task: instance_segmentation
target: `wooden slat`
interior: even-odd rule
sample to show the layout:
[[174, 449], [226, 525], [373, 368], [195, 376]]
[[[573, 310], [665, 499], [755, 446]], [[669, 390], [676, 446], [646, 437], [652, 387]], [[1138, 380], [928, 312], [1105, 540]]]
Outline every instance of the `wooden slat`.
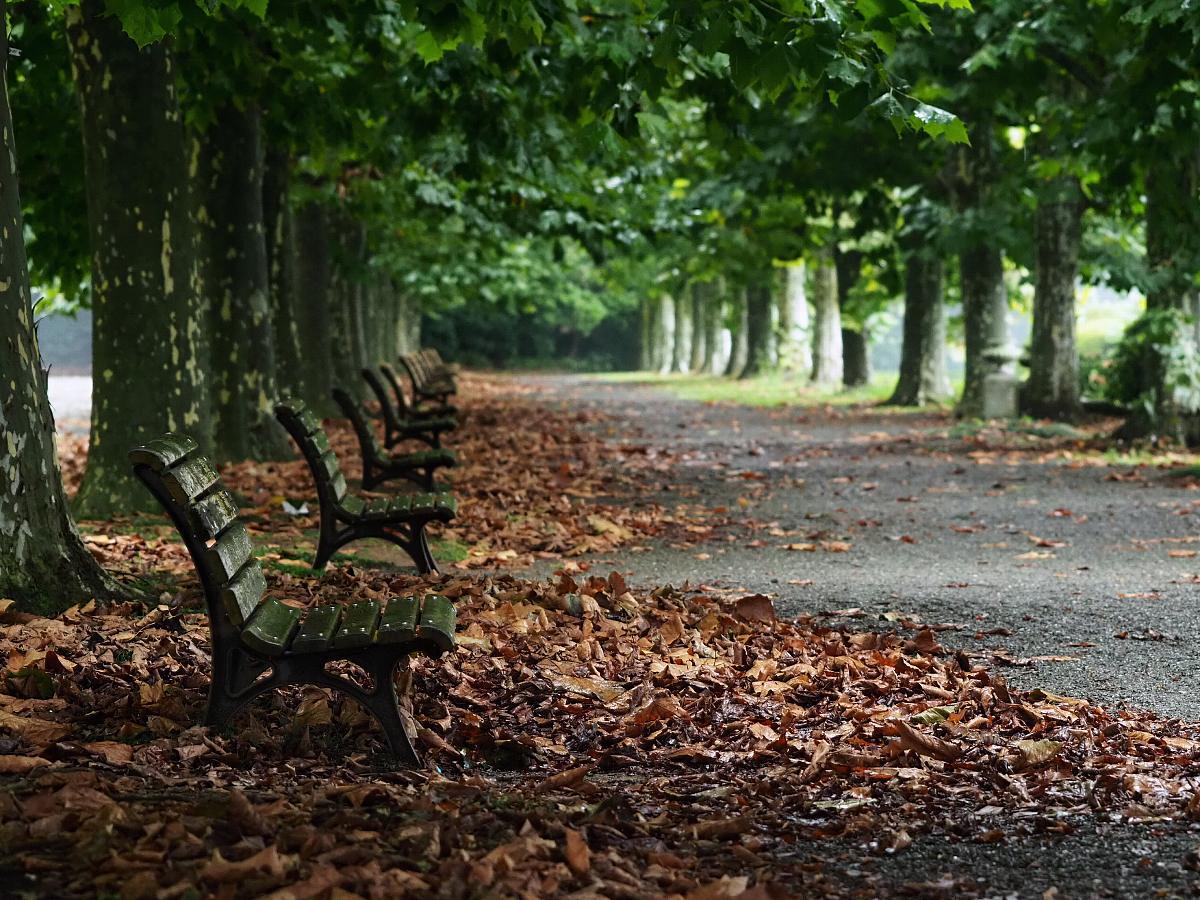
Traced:
[[328, 436], [324, 429], [320, 430], [310, 436], [313, 444], [316, 448], [318, 452], [317, 456], [321, 456], [332, 449], [331, 447]]
[[428, 595], [423, 600], [418, 628], [419, 636], [430, 641], [444, 652], [454, 649], [455, 643], [454, 637], [456, 622], [456, 612], [453, 603], [442, 595]]
[[170, 467], [198, 450], [198, 446], [194, 439], [185, 434], [169, 432], [159, 437], [131, 450], [128, 455], [131, 463], [135, 465], [144, 465], [159, 473]]
[[266, 587], [265, 577], [261, 566], [257, 560], [252, 560], [242, 567], [235, 577], [224, 586], [221, 591], [224, 608], [230, 620], [235, 626], [240, 627], [249, 620], [262, 600]]
[[339, 623], [342, 606], [336, 603], [316, 607], [308, 610], [297, 634], [291, 643], [290, 650], [298, 653], [324, 651], [329, 647], [334, 633]]
[[238, 507], [231, 494], [223, 489], [214, 492], [191, 507], [190, 514], [193, 526], [207, 539], [216, 538], [238, 518]]
[[334, 499], [344, 507], [348, 508], [346, 503], [348, 490], [344, 474], [339, 470], [336, 475], [332, 480], [331, 489]]
[[380, 643], [398, 643], [410, 641], [415, 638], [419, 614], [419, 603], [415, 597], [399, 597], [390, 599], [376, 631], [376, 641]]
[[312, 410], [305, 405], [302, 405], [298, 408], [294, 408], [296, 418], [305, 430], [307, 434], [312, 435], [322, 430], [322, 425], [321, 421]]
[[334, 646], [340, 649], [366, 646], [371, 643], [379, 616], [379, 603], [375, 601], [358, 601], [343, 609], [341, 625], [333, 639]]
[[162, 479], [172, 499], [180, 505], [187, 505], [195, 501], [218, 481], [218, 475], [207, 458], [198, 456], [187, 460], [162, 473]]
[[327, 477], [331, 482], [341, 472], [339, 463], [335, 453], [331, 449], [322, 455], [321, 460], [321, 464]]
[[366, 504], [360, 497], [353, 495], [348, 495], [338, 502], [342, 509], [351, 517], [356, 518], [363, 516], [365, 510]]
[[214, 541], [210, 540], [206, 549], [206, 562], [217, 573], [217, 577], [222, 583], [231, 580], [252, 556], [253, 550], [251, 540], [242, 523], [236, 522]]
[[241, 640], [249, 648], [265, 655], [272, 656], [281, 655], [288, 645], [301, 617], [301, 610], [287, 605], [273, 597], [267, 597], [258, 607], [248, 624], [241, 632]]

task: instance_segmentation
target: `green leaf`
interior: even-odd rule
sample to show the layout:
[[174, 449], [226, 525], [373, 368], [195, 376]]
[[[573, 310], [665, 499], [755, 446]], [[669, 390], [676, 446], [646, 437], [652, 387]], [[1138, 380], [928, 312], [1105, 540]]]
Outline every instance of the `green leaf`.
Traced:
[[141, 47], [158, 41], [176, 29], [182, 18], [182, 13], [178, 5], [173, 3], [158, 7], [150, 6], [138, 0], [109, 0], [107, 6], [109, 11], [118, 18], [124, 31]]
[[964, 124], [957, 116], [945, 110], [919, 101], [912, 112], [910, 121], [913, 127], [924, 132], [934, 138], [944, 138], [953, 143], [969, 144], [969, 139]]

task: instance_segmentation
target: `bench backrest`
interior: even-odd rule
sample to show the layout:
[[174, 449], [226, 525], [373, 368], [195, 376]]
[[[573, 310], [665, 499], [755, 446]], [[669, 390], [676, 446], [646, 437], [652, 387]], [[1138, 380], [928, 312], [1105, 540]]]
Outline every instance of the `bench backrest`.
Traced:
[[400, 356], [400, 362], [408, 374], [413, 387], [414, 397], [418, 394], [422, 392], [427, 383], [427, 376], [420, 362], [415, 354], [405, 354]]
[[385, 378], [391, 385], [396, 401], [396, 407], [401, 418], [409, 418], [412, 413], [412, 408], [407, 398], [399, 375], [393, 366], [387, 363], [383, 363], [379, 367]]
[[384, 460], [388, 455], [382, 446], [362, 404], [342, 388], [334, 388], [332, 394], [336, 403], [350, 422], [358, 440], [363, 458], [371, 458], [375, 460]]
[[210, 460], [199, 452], [195, 441], [186, 434], [168, 433], [132, 449], [128, 454], [136, 475], [151, 491], [171, 518], [185, 542], [204, 587], [210, 620], [215, 630], [224, 627], [240, 630], [263, 601], [265, 581], [261, 565], [254, 557], [250, 537], [240, 519], [236, 502], [223, 485]]
[[399, 431], [400, 423], [396, 408], [380, 376], [376, 371], [369, 368], [363, 368], [362, 374], [372, 393], [376, 397], [387, 432], [392, 433]]
[[336, 508], [346, 505], [348, 488], [338, 460], [320, 420], [302, 400], [291, 398], [277, 400], [274, 410], [277, 419], [288, 432], [306, 460], [315, 483], [322, 519], [333, 520], [336, 516]]

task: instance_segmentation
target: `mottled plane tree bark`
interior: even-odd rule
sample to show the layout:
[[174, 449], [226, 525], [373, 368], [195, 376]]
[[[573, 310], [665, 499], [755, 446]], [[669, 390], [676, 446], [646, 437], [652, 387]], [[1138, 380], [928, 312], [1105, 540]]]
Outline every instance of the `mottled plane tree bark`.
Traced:
[[0, 448], [0, 595], [15, 600], [22, 610], [54, 615], [74, 603], [108, 596], [114, 587], [79, 538], [64, 491], [56, 451], [54, 422], [47, 397], [46, 382], [34, 324], [19, 193], [16, 144], [7, 88], [8, 41], [5, 1], [0, 0], [0, 158], [5, 162], [0, 167]]
[[269, 293], [269, 306], [275, 354], [275, 375], [278, 388], [283, 394], [302, 395], [303, 370], [297, 317], [296, 246], [294, 216], [290, 201], [290, 162], [286, 154], [268, 151], [263, 186], [263, 210], [266, 241]]
[[746, 325], [746, 357], [738, 375], [739, 378], [749, 378], [763, 373], [771, 368], [772, 305], [772, 296], [769, 284], [754, 284], [745, 289]]
[[286, 435], [274, 420], [273, 409], [277, 393], [273, 328], [271, 323], [263, 195], [265, 162], [260, 113], [256, 107], [227, 103], [218, 110], [215, 122], [200, 136], [199, 166], [203, 263], [210, 304], [215, 425], [214, 455], [225, 460], [284, 458], [290, 453]]
[[80, 515], [101, 517], [157, 508], [154, 498], [133, 478], [126, 455], [130, 447], [169, 429], [189, 432], [205, 447], [211, 439], [203, 292], [197, 267], [194, 208], [188, 178], [187, 145], [175, 87], [173, 58], [167, 43], [138, 48], [100, 0], [87, 0], [66, 12], [73, 74], [81, 107], [91, 260], [91, 302], [93, 314], [93, 393], [88, 466], [75, 504]]
[[325, 206], [315, 200], [301, 205], [296, 217], [297, 269], [297, 304], [296, 315], [304, 367], [301, 395], [309, 405], [321, 414], [334, 414], [330, 395], [333, 384], [333, 345], [330, 339], [331, 323], [332, 264], [330, 254], [331, 242], [329, 216]]
[[1040, 190], [1036, 215], [1036, 276], [1030, 356], [1030, 374], [1024, 393], [1025, 411], [1034, 416], [1069, 421], [1077, 419], [1081, 410], [1076, 327], [1076, 293], [1083, 199], [1078, 180], [1071, 174], [1049, 180]]
[[837, 273], [831, 249], [826, 247], [816, 251], [810, 270], [810, 288], [809, 293], [814, 309], [812, 383], [830, 388], [839, 385], [843, 377], [843, 360], [842, 333], [838, 300]]
[[949, 397], [951, 389], [945, 365], [946, 317], [943, 290], [944, 265], [940, 258], [925, 249], [911, 251], [906, 261], [904, 314], [899, 378], [888, 405], [919, 406], [942, 401]]

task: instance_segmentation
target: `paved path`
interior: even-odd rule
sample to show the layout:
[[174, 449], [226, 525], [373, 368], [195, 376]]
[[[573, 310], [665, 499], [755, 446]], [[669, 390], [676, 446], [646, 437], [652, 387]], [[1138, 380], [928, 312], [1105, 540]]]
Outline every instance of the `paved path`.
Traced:
[[57, 429], [61, 432], [77, 433], [87, 435], [90, 417], [92, 380], [90, 376], [64, 376], [52, 375], [48, 381], [48, 396], [55, 419]]
[[[681, 457], [649, 500], [742, 510], [745, 517], [774, 526], [694, 546], [658, 544], [647, 552], [623, 554], [613, 560], [636, 581], [705, 584], [771, 594], [783, 615], [857, 609], [852, 627], [891, 627], [897, 612], [929, 624], [956, 623], [966, 627], [938, 633], [942, 644], [1012, 658], [1020, 665], [993, 664], [1012, 682], [1116, 706], [1128, 704], [1150, 708], [1166, 716], [1200, 720], [1197, 638], [1200, 634], [1200, 555], [1200, 491], [1158, 471], [1081, 464], [1080, 459], [1007, 458], [947, 433], [955, 424], [946, 417], [906, 413], [745, 408], [681, 401], [659, 388], [550, 376], [533, 379], [552, 401], [599, 408], [617, 419], [605, 432], [617, 440], [635, 430], [652, 447], [669, 448]], [[895, 858], [872, 857], [863, 847], [826, 844], [810, 849], [819, 859], [860, 872], [848, 880], [880, 894], [906, 893], [905, 884], [936, 882], [950, 875], [946, 890], [913, 889], [918, 896], [1043, 896], [1151, 896], [1182, 896], [1200, 892], [1196, 873], [1180, 866], [1186, 851], [1200, 844], [1200, 834], [1178, 825], [1165, 829], [1104, 822], [1065, 838], [1035, 835], [989, 847], [927, 834]], [[784, 544], [849, 542], [848, 552], [797, 552]]]

